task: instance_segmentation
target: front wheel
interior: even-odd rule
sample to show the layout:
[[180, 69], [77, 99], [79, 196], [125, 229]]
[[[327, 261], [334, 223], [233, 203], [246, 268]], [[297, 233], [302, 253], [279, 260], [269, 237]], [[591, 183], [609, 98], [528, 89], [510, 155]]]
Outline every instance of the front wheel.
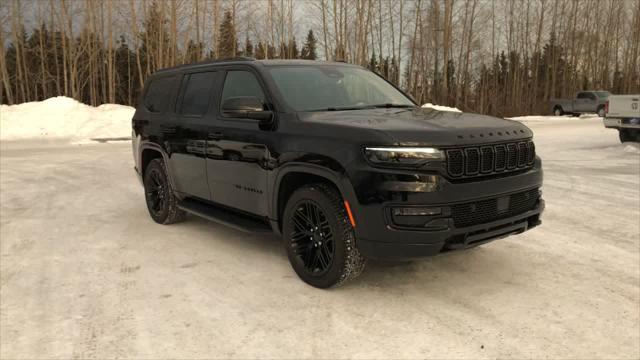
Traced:
[[312, 286], [320, 288], [327, 288], [340, 285], [359, 276], [365, 267], [365, 260], [361, 255], [355, 245], [355, 236], [353, 228], [345, 209], [345, 205], [339, 193], [329, 185], [320, 183], [305, 186], [295, 191], [288, 201], [284, 214], [283, 234], [284, 242], [289, 260], [294, 270], [301, 279]]
[[562, 108], [560, 107], [556, 107], [554, 110], [554, 115], [557, 116], [562, 116], [564, 114]]

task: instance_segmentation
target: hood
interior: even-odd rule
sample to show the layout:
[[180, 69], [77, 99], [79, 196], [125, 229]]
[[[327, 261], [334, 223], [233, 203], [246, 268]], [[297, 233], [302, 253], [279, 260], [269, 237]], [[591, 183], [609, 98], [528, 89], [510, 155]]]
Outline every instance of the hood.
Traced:
[[469, 113], [447, 112], [426, 108], [417, 108], [413, 109], [372, 109], [345, 111], [312, 112], [298, 113], [302, 121], [374, 130], [383, 132], [393, 139], [395, 144], [407, 146], [428, 145], [460, 145], [477, 144], [509, 141], [528, 138], [532, 137], [532, 131], [520, 122], [482, 115]]

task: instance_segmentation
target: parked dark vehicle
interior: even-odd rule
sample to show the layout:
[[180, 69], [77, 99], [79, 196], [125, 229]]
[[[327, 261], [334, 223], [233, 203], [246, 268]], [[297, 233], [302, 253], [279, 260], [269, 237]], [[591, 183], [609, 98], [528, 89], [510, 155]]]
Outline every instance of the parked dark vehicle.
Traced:
[[583, 91], [576, 93], [575, 99], [551, 99], [552, 106], [552, 110], [555, 116], [559, 116], [567, 114], [578, 116], [583, 113], [596, 113], [601, 117], [605, 117], [605, 105], [610, 93], [606, 91]]
[[411, 259], [474, 246], [509, 235], [521, 233], [539, 224], [544, 205], [539, 189], [542, 184], [541, 161], [535, 154], [532, 132], [521, 123], [475, 114], [444, 112], [418, 107], [413, 100], [379, 76], [361, 67], [342, 63], [303, 61], [235, 59], [184, 66], [158, 71], [149, 78], [133, 120], [133, 146], [135, 168], [144, 185], [148, 210], [154, 221], [163, 224], [175, 223], [191, 213], [249, 232], [273, 232], [281, 236], [293, 268], [303, 281], [320, 288], [338, 285], [361, 274], [367, 258], [395, 260]]

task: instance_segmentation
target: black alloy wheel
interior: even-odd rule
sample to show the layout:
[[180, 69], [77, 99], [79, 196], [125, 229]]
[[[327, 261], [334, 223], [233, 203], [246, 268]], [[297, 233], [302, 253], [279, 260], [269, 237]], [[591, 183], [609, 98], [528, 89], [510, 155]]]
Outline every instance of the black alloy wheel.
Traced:
[[157, 216], [161, 212], [163, 211], [166, 205], [167, 187], [166, 180], [160, 173], [159, 168], [153, 168], [148, 171], [148, 181], [145, 187], [146, 199], [149, 206], [149, 210], [152, 214]]
[[311, 276], [323, 276], [332, 265], [335, 251], [335, 245], [333, 237], [333, 233], [327, 217], [322, 209], [315, 202], [308, 200], [303, 200], [298, 203], [292, 218], [294, 228], [291, 237], [291, 243], [297, 260]]
[[299, 277], [308, 284], [320, 288], [326, 288], [339, 286], [359, 276], [364, 269], [366, 262], [357, 248], [354, 228], [346, 209], [346, 204], [340, 193], [334, 186], [324, 183], [316, 183], [303, 186], [295, 191], [288, 200], [283, 215], [283, 225], [282, 231], [285, 248], [292, 267]]
[[178, 222], [185, 218], [186, 213], [177, 206], [178, 200], [175, 196], [167, 172], [163, 159], [153, 159], [145, 168], [143, 181], [145, 193], [145, 198], [148, 210], [150, 215], [155, 222], [162, 224], [170, 224]]

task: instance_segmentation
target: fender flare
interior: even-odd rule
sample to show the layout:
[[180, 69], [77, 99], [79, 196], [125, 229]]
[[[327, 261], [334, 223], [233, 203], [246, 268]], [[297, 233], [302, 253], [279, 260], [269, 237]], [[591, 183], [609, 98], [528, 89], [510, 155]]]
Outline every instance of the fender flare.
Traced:
[[305, 173], [325, 178], [336, 186], [340, 192], [343, 198], [351, 204], [357, 204], [357, 198], [351, 182], [345, 173], [341, 173], [320, 165], [299, 162], [297, 163], [289, 163], [281, 167], [276, 176], [272, 188], [271, 203], [270, 210], [272, 219], [279, 222], [278, 213], [278, 202], [281, 183], [286, 175], [292, 173]]
[[[137, 164], [142, 166], [142, 155], [145, 150], [152, 150], [160, 153], [166, 166], [165, 167], [167, 170], [167, 175], [173, 189], [176, 189], [174, 180], [170, 165], [169, 164], [169, 156], [162, 146], [156, 143], [148, 141], [141, 141], [139, 146], [138, 159]], [[138, 169], [141, 177], [144, 177], [143, 169]]]

